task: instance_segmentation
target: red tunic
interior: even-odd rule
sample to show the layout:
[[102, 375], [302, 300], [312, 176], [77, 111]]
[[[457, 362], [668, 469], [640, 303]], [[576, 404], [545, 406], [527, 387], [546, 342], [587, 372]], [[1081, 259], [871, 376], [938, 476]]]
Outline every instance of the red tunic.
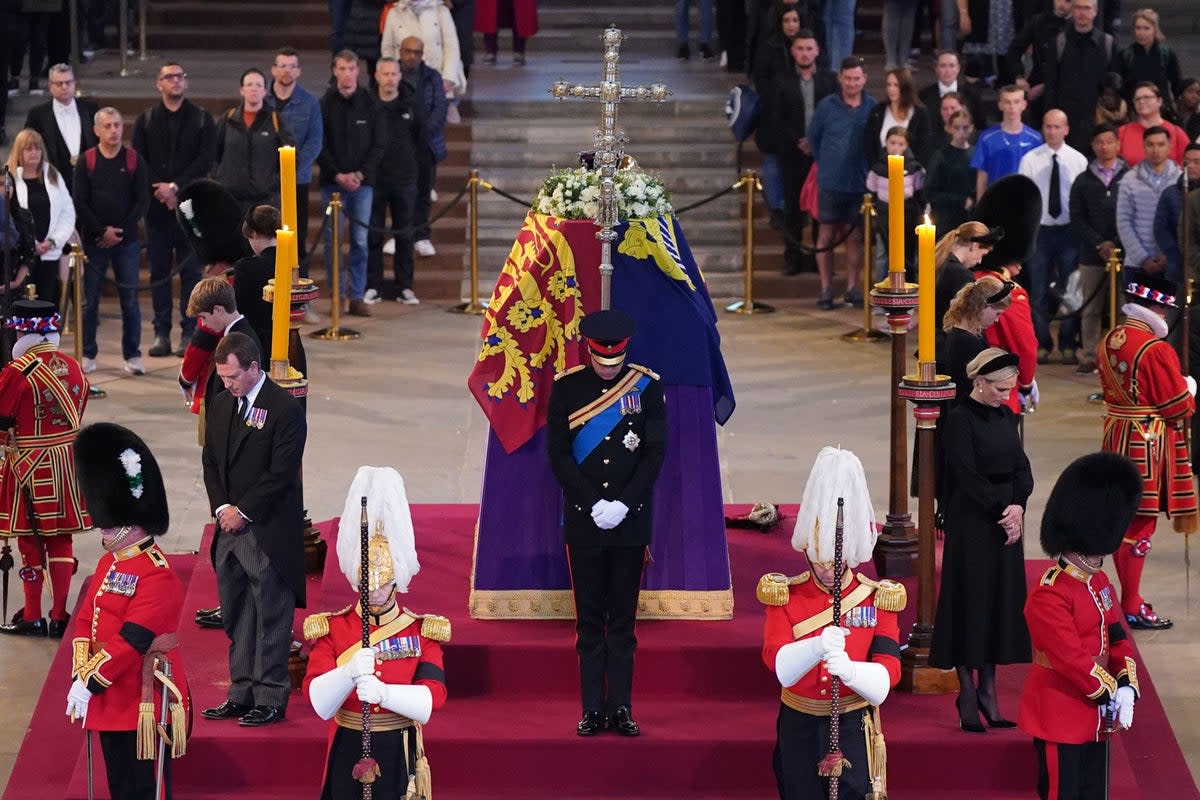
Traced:
[[[536, 34], [538, 30], [537, 5], [536, 0], [512, 0], [511, 26], [518, 37], [529, 38]], [[502, 21], [500, 9], [501, 0], [476, 0], [474, 31], [481, 33], [497, 33]]]
[[[1028, 293], [1020, 284], [1014, 283], [1011, 295], [1011, 304], [999, 317], [995, 323], [985, 331], [984, 336], [989, 346], [1001, 348], [1018, 356], [1018, 385], [1028, 387], [1035, 380], [1037, 364], [1037, 341]], [[1002, 281], [1011, 280], [1005, 273], [981, 269], [975, 273], [976, 280], [987, 275]], [[1021, 414], [1019, 392], [1015, 389], [1009, 397], [1008, 404], [1015, 414]]]
[[194, 414], [198, 414], [203, 406], [209, 376], [214, 367], [213, 358], [216, 347], [222, 337], [222, 333], [213, 331], [198, 320], [196, 328], [187, 346], [180, 366], [179, 383], [185, 387], [194, 387], [190, 409]]
[[[94, 694], [88, 705], [86, 729], [101, 731], [136, 730], [143, 689], [142, 674], [144, 656], [157, 636], [175, 633], [180, 615], [183, 595], [181, 582], [152, 538], [101, 557], [75, 622], [73, 674], [81, 679]], [[172, 671], [171, 680], [180, 691], [186, 714], [190, 701], [185, 672], [178, 648], [174, 646], [159, 657], [170, 660]], [[152, 693], [156, 707], [155, 720], [161, 719], [161, 685], [155, 682]]]
[[1114, 590], [1103, 571], [1090, 575], [1062, 561], [1048, 570], [1030, 594], [1024, 610], [1035, 652], [1034, 660], [1023, 689], [1018, 720], [1019, 728], [1034, 737], [1062, 744], [1079, 744], [1101, 740], [1104, 705], [1119, 686], [1128, 685], [1138, 692], [1136, 663]]
[[1181, 531], [1196, 530], [1197, 499], [1184, 432], [1187, 422], [1195, 411], [1195, 404], [1186, 384], [1176, 352], [1168, 343], [1156, 337], [1148, 325], [1133, 317], [1106, 334], [1098, 353], [1097, 364], [1108, 409], [1104, 423], [1102, 450], [1125, 454], [1137, 465], [1144, 478], [1143, 496], [1137, 512], [1141, 516], [1155, 516], [1161, 511], [1176, 517], [1175, 528]]
[[89, 383], [77, 362], [48, 342], [34, 346], [0, 371], [0, 417], [12, 418], [16, 447], [0, 465], [0, 535], [25, 535], [37, 532], [46, 535], [78, 532], [93, 527], [77, 484], [73, 455], [73, 443], [88, 399]]
[[[877, 584], [857, 574], [843, 594], [843, 623], [850, 631], [846, 638], [845, 648], [850, 660], [877, 662], [887, 667], [892, 687], [900, 680], [898, 614], [875, 607]], [[762, 656], [764, 664], [774, 673], [777, 653], [785, 644], [817, 636], [831, 621], [818, 615], [831, 616], [832, 595], [806, 572], [790, 581], [786, 605], [767, 605]], [[811, 714], [821, 704], [825, 704], [824, 714], [828, 714], [828, 693], [830, 676], [822, 661], [781, 693], [783, 703], [798, 711]], [[864, 701], [854, 691], [843, 685], [841, 692], [842, 707], [861, 706]], [[855, 625], [873, 618], [874, 626]]]

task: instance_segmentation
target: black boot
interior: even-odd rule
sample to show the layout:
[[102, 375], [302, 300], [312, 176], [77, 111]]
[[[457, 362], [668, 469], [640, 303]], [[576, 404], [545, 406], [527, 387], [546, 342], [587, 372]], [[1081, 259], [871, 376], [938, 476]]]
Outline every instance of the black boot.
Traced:
[[985, 729], [979, 720], [978, 702], [978, 696], [971, 669], [964, 667], [957, 667], [956, 672], [958, 676], [960, 687], [960, 692], [955, 704], [958, 710], [960, 727], [963, 731], [974, 733], [984, 733]]

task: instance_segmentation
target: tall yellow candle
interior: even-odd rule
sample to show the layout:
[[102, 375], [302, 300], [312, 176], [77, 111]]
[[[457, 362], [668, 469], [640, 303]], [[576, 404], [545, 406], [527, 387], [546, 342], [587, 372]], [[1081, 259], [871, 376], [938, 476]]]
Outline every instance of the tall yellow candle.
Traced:
[[935, 334], [937, 323], [935, 319], [935, 270], [934, 257], [936, 229], [927, 216], [924, 223], [916, 227], [918, 242], [918, 283], [919, 287], [918, 306], [918, 358], [920, 362], [932, 362], [936, 361], [935, 348]]
[[288, 356], [288, 341], [291, 275], [295, 262], [296, 244], [294, 230], [277, 230], [277, 237], [274, 291], [272, 309], [272, 324], [271, 357], [272, 361], [286, 361]]
[[888, 194], [889, 270], [893, 272], [901, 272], [905, 271], [904, 254], [904, 157], [900, 155], [888, 155]]
[[278, 148], [279, 158], [281, 208], [281, 215], [283, 226], [292, 232], [298, 230], [297, 214], [296, 152], [294, 146], [283, 146]]

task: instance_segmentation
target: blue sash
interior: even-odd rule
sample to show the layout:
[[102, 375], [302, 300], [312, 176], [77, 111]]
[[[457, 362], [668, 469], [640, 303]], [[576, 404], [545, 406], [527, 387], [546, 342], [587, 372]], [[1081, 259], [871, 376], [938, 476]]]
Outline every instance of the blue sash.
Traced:
[[604, 438], [612, 432], [620, 422], [623, 415], [621, 409], [620, 397], [633, 391], [643, 392], [651, 380], [650, 376], [643, 374], [630, 390], [618, 397], [614, 397], [607, 407], [587, 421], [579, 430], [572, 443], [572, 452], [577, 463], [582, 464]]

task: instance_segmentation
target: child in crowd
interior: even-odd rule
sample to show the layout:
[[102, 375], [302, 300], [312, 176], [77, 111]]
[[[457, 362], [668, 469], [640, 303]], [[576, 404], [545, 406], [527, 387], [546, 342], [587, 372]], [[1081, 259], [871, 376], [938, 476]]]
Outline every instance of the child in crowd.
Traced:
[[[907, 130], [899, 125], [888, 130], [885, 141], [885, 156], [868, 171], [865, 188], [877, 197], [876, 207], [875, 228], [884, 245], [877, 251], [885, 254], [888, 237], [889, 199], [888, 155], [904, 155], [904, 193], [905, 263], [908, 280], [915, 280], [916, 246], [915, 228], [919, 223], [925, 203], [924, 199], [925, 171], [910, 151]], [[877, 274], [876, 279], [882, 279], [883, 275]]]
[[975, 151], [972, 142], [974, 131], [973, 121], [969, 111], [961, 108], [952, 113], [944, 128], [948, 140], [935, 151], [930, 160], [925, 188], [934, 221], [939, 231], [954, 229], [968, 220], [974, 207], [976, 186], [975, 171], [970, 164]]

